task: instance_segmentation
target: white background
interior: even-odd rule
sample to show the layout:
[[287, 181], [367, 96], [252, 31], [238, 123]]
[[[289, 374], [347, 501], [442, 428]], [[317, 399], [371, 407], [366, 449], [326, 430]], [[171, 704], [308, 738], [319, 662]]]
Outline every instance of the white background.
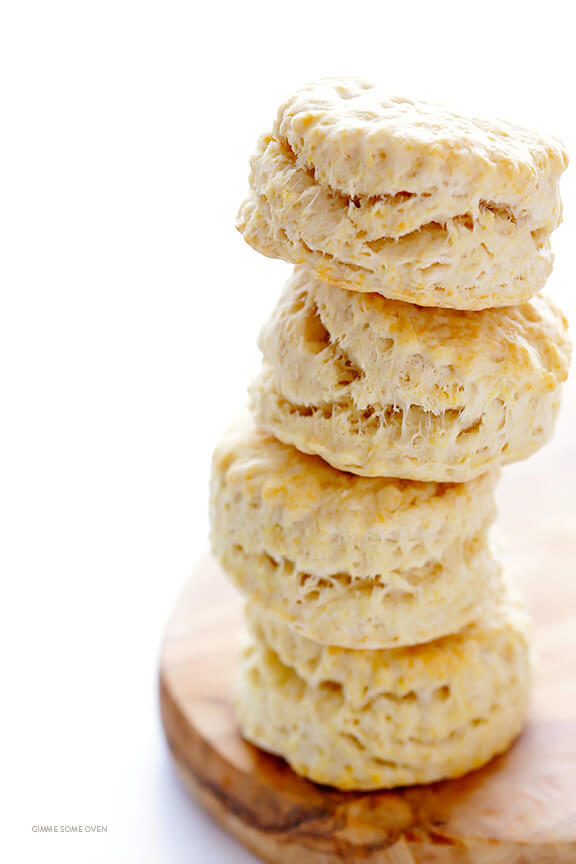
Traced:
[[[246, 189], [247, 159], [258, 134], [267, 128], [282, 97], [301, 82], [320, 75], [356, 74], [384, 82], [392, 92], [446, 102], [462, 109], [496, 115], [552, 131], [576, 154], [574, 31], [568, 3], [316, 2], [262, 3], [126, 2], [25, 2], [4, 2], [0, 16], [0, 373], [2, 721], [2, 845], [12, 846], [10, 862], [245, 862], [252, 860], [195, 809], [174, 779], [159, 728], [156, 704], [156, 662], [164, 622], [178, 591], [207, 542], [206, 494], [210, 453], [215, 440], [244, 397], [246, 383], [259, 362], [254, 340], [290, 268], [254, 254], [234, 231], [234, 214]], [[565, 223], [556, 236], [557, 267], [548, 288], [569, 311], [575, 310], [573, 254], [576, 201], [574, 168], [564, 179]], [[105, 836], [32, 835], [33, 823], [107, 823]], [[557, 440], [572, 434], [560, 421]]]

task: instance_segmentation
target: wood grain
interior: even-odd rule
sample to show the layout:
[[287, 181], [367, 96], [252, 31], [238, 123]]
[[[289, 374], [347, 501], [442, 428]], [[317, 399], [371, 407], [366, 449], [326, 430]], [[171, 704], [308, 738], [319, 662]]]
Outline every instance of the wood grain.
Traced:
[[220, 824], [265, 861], [286, 864], [325, 864], [343, 861], [376, 864], [576, 864], [576, 502], [565, 476], [565, 465], [574, 465], [574, 439], [565, 436], [556, 454], [552, 451], [533, 468], [515, 466], [507, 472], [500, 491], [501, 527], [506, 540], [502, 552], [509, 575], [523, 589], [535, 620], [535, 640], [539, 670], [527, 729], [510, 752], [461, 780], [384, 792], [344, 793], [314, 784], [296, 776], [286, 764], [243, 741], [236, 728], [229, 700], [241, 621], [240, 600], [210, 556], [202, 560], [176, 606], [166, 632], [160, 667], [160, 701], [165, 732], [181, 778], [194, 796]]

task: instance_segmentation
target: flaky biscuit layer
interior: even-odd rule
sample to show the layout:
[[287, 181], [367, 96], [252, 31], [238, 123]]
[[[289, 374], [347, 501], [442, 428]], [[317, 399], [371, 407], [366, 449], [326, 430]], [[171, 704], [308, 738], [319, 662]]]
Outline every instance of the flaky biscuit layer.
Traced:
[[322, 459], [304, 454], [255, 426], [247, 416], [239, 421], [221, 440], [214, 451], [211, 486], [211, 517], [213, 534], [225, 535], [229, 544], [239, 544], [251, 554], [264, 552], [278, 559], [290, 557], [297, 569], [320, 577], [340, 572], [363, 578], [382, 572], [423, 566], [431, 560], [438, 560], [462, 536], [471, 536], [490, 523], [495, 514], [494, 493], [498, 472], [490, 472], [468, 483], [457, 484], [421, 483], [393, 478], [368, 478], [335, 470]]
[[277, 560], [264, 553], [248, 553], [238, 544], [230, 547], [225, 541], [220, 548], [219, 559], [228, 576], [247, 598], [275, 612], [297, 633], [323, 644], [358, 649], [372, 649], [421, 644], [459, 630], [474, 620], [491, 597], [501, 569], [493, 557], [485, 530], [476, 535], [460, 539], [448, 549], [441, 560], [399, 571], [391, 570], [364, 578], [351, 578], [349, 573], [337, 573], [322, 577], [298, 570], [289, 558]]
[[490, 594], [499, 569], [491, 554], [485, 535], [495, 513], [493, 492], [498, 473], [493, 472], [465, 484], [418, 483], [388, 478], [364, 478], [335, 470], [319, 458], [307, 456], [244, 422], [222, 440], [214, 453], [211, 488], [211, 537], [213, 550], [234, 583], [249, 597], [279, 613], [294, 629], [322, 642], [358, 647], [374, 647], [422, 642], [461, 628], [474, 618]]
[[262, 136], [251, 162], [250, 195], [239, 212], [238, 227], [249, 244], [262, 253], [312, 267], [326, 281], [363, 292], [376, 291], [385, 296], [429, 306], [477, 309], [523, 302], [541, 288], [553, 265], [548, 237], [562, 216], [557, 182], [566, 164], [566, 156], [559, 142], [499, 121], [494, 123], [462, 117], [440, 106], [385, 97], [379, 89], [355, 81], [322, 82], [299, 91], [281, 107], [272, 133]]
[[316, 188], [310, 176], [284, 158], [284, 174], [272, 174], [265, 186], [261, 175], [273, 173], [274, 165], [263, 166], [277, 142], [271, 141], [263, 153], [257, 153], [252, 162], [252, 185], [255, 190], [240, 209], [237, 226], [250, 246], [267, 256], [309, 266], [326, 282], [360, 292], [377, 292], [387, 297], [428, 306], [477, 309], [523, 302], [541, 289], [551, 271], [553, 262], [548, 233], [515, 223], [507, 210], [483, 201], [474, 216], [462, 214], [437, 222], [427, 222], [398, 238], [385, 234], [377, 203], [353, 208], [340, 196]]
[[460, 633], [421, 646], [383, 651], [353, 651], [320, 645], [299, 636], [270, 613], [253, 606], [247, 609], [253, 639], [245, 648], [235, 705], [243, 735], [259, 746], [284, 757], [297, 772], [315, 781], [345, 789], [369, 789], [430, 782], [461, 775], [478, 767], [508, 747], [523, 727], [529, 693], [530, 665], [525, 615], [517, 604], [502, 600]]
[[520, 306], [474, 312], [438, 309], [434, 310], [327, 286], [306, 268], [296, 269], [259, 340], [266, 364], [251, 390], [258, 421], [270, 432], [304, 452], [316, 453], [338, 468], [367, 476], [396, 476], [419, 480], [466, 481], [498, 464], [506, 464], [527, 457], [545, 443], [551, 435], [560, 400], [560, 385], [567, 376], [571, 350], [566, 319], [548, 299], [539, 296]]

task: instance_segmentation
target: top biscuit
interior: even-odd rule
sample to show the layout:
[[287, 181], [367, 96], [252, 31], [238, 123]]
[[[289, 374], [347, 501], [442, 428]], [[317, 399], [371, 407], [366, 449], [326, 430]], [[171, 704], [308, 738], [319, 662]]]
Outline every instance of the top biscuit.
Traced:
[[432, 197], [428, 204], [430, 218], [455, 215], [454, 198], [470, 207], [480, 199], [504, 203], [519, 211], [529, 210], [542, 219], [542, 227], [554, 228], [558, 218], [556, 197], [550, 187], [566, 167], [566, 156], [559, 142], [503, 121], [489, 121], [460, 115], [442, 106], [398, 97], [392, 98], [377, 86], [355, 79], [341, 80], [334, 79], [308, 84], [294, 94], [280, 107], [273, 133], [285, 141], [305, 165], [313, 168], [316, 181], [349, 195], [371, 196], [412, 194]]
[[524, 302], [541, 289], [552, 267], [549, 237], [562, 218], [558, 180], [568, 161], [560, 142], [504, 122], [467, 118], [440, 106], [388, 96], [379, 88], [354, 79], [321, 81], [301, 88], [280, 107], [272, 132], [261, 137], [251, 161], [250, 194], [239, 212], [238, 227], [249, 244], [264, 254], [312, 267], [320, 278], [351, 290], [371, 292], [421, 305], [468, 309], [479, 309]]

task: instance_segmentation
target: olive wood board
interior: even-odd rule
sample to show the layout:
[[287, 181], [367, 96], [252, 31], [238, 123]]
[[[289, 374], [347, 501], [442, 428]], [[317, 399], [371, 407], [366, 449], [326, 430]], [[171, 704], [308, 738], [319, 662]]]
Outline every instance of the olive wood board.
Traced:
[[[264, 861], [286, 864], [326, 864], [339, 861], [390, 864], [576, 864], [576, 539], [574, 505], [567, 494], [562, 519], [555, 507], [537, 515], [528, 529], [522, 515], [528, 508], [519, 505], [508, 511], [509, 546], [515, 554], [504, 556], [507, 569], [526, 596], [534, 621], [534, 639], [539, 661], [531, 710], [525, 731], [508, 753], [462, 779], [380, 792], [343, 792], [300, 779], [283, 760], [264, 753], [243, 740], [236, 725], [230, 699], [242, 622], [242, 602], [212, 557], [202, 558], [177, 604], [166, 629], [160, 664], [160, 700], [164, 730], [179, 774], [192, 795], [223, 827]], [[521, 483], [516, 483], [514, 499], [524, 501]], [[546, 481], [540, 488], [545, 501], [547, 496]], [[537, 509], [532, 493], [531, 506]]]

